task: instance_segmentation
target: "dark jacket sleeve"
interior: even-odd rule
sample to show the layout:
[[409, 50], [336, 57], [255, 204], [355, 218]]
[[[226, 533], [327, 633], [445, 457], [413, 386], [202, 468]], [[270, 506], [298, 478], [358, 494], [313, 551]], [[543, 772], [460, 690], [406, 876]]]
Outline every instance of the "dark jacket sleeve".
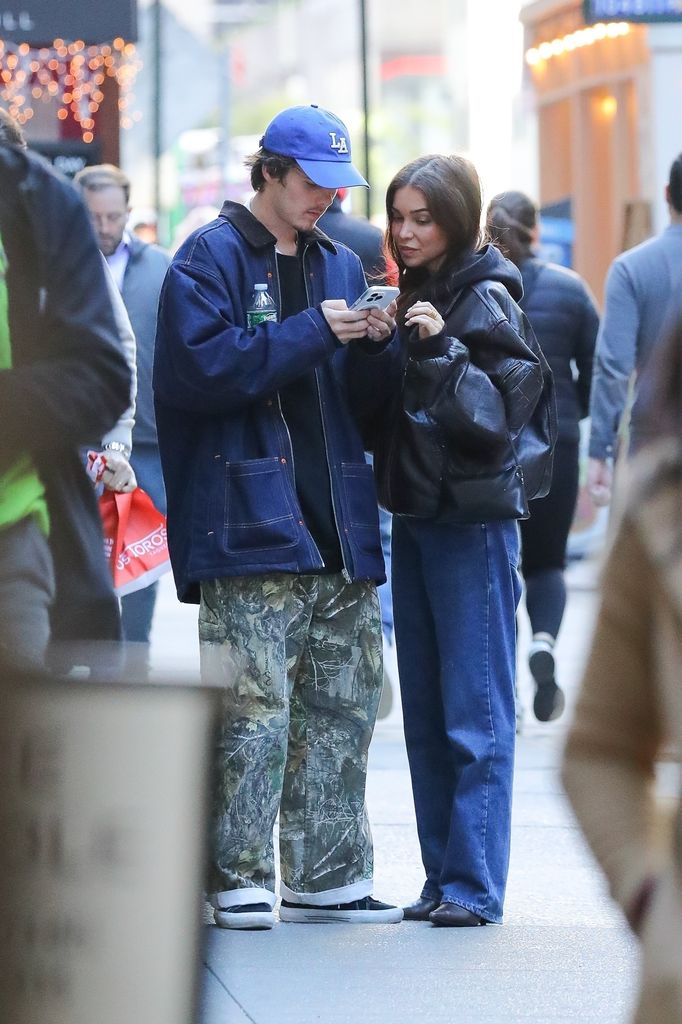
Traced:
[[599, 328], [599, 315], [595, 300], [587, 287], [581, 281], [583, 293], [583, 312], [579, 332], [577, 336], [574, 358], [578, 374], [576, 383], [581, 419], [589, 416], [589, 408], [594, 356], [597, 336]]
[[405, 377], [404, 403], [406, 411], [418, 415], [420, 405], [426, 415], [460, 443], [477, 448], [495, 448], [507, 438], [507, 429], [504, 403], [501, 394], [487, 374], [472, 362], [469, 350], [460, 340], [442, 335], [423, 342], [417, 341], [409, 345], [409, 355]]
[[346, 383], [348, 404], [361, 430], [368, 450], [373, 450], [375, 432], [401, 385], [403, 369], [403, 360], [399, 335], [396, 328], [389, 340], [381, 345], [367, 341], [354, 341], [345, 346], [346, 368]]
[[37, 453], [80, 444], [103, 437], [129, 405], [130, 373], [119, 340], [99, 254], [87, 211], [73, 188], [42, 167], [35, 175], [30, 193], [24, 192], [30, 227], [40, 248], [41, 266], [35, 268], [42, 282], [41, 309], [31, 322], [17, 324], [19, 332], [40, 332], [40, 343], [17, 347], [40, 352], [39, 358], [0, 371], [0, 405], [3, 415], [3, 428], [0, 434], [0, 460], [9, 461], [26, 448]]
[[[411, 356], [406, 377], [406, 408], [408, 402], [407, 389], [421, 395], [426, 413], [460, 443], [491, 449], [507, 442], [509, 435], [518, 433], [530, 418], [542, 391], [543, 379], [539, 360], [525, 343], [524, 339], [508, 320], [503, 318], [496, 321], [490, 328], [467, 330], [461, 339], [442, 337], [426, 344], [417, 342], [410, 345]], [[434, 351], [439, 344], [441, 352], [434, 356]], [[531, 329], [524, 317], [525, 328]]]

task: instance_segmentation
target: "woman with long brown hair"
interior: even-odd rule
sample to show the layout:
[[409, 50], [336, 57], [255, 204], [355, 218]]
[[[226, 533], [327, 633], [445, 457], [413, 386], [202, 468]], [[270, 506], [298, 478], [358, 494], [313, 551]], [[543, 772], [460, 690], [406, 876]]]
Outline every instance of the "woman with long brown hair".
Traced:
[[527, 514], [527, 499], [547, 486], [554, 426], [551, 375], [517, 302], [522, 292], [518, 271], [492, 246], [481, 245], [481, 186], [474, 166], [463, 157], [430, 155], [408, 164], [394, 177], [387, 191], [387, 247], [399, 270], [398, 320], [404, 357], [402, 384], [378, 431], [375, 446], [375, 470], [381, 504], [393, 513], [392, 569], [395, 629], [405, 732], [420, 843], [426, 878], [419, 900], [405, 910], [405, 920], [428, 920], [440, 926], [472, 926], [501, 921], [508, 865], [515, 726], [515, 614], [520, 591], [517, 569], [519, 550], [517, 520]]

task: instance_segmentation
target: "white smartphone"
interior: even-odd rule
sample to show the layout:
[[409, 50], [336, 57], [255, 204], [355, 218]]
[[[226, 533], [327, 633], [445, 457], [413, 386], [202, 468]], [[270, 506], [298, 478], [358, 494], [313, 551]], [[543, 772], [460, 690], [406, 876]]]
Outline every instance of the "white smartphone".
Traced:
[[388, 286], [375, 286], [373, 287], [368, 287], [365, 291], [349, 308], [355, 310], [368, 309], [386, 309], [394, 299], [398, 297], [400, 288]]

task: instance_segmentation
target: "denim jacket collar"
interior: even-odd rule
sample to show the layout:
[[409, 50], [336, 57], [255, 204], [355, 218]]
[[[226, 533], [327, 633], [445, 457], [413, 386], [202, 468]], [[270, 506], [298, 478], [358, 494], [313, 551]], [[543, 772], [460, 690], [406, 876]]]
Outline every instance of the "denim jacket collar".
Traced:
[[[253, 215], [249, 209], [241, 204], [226, 200], [221, 209], [219, 216], [231, 223], [242, 236], [248, 244], [257, 249], [275, 245], [276, 239], [274, 235]], [[336, 246], [321, 230], [314, 228], [309, 232], [301, 233], [301, 240], [305, 246], [312, 243], [318, 243], [332, 253], [336, 253]]]

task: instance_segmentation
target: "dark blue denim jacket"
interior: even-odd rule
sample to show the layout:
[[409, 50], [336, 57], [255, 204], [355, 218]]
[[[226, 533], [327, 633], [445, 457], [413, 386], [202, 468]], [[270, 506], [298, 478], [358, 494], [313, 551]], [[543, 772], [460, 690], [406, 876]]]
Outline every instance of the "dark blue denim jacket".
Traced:
[[386, 400], [400, 358], [396, 336], [381, 348], [362, 341], [340, 346], [318, 307], [324, 299], [344, 299], [350, 304], [366, 286], [360, 260], [316, 230], [304, 238], [303, 258], [310, 308], [279, 323], [267, 322], [247, 331], [245, 311], [255, 283], [264, 282], [281, 310], [274, 237], [245, 207], [227, 202], [219, 218], [194, 233], [176, 253], [166, 277], [160, 299], [154, 366], [154, 386], [158, 436], [168, 501], [168, 538], [178, 595], [181, 601], [199, 601], [199, 581], [227, 576], [318, 572], [324, 564], [304, 522], [296, 493], [291, 443], [279, 402], [278, 389], [315, 367], [335, 515], [347, 579], [385, 579], [372, 470], [364, 461], [363, 426]]

